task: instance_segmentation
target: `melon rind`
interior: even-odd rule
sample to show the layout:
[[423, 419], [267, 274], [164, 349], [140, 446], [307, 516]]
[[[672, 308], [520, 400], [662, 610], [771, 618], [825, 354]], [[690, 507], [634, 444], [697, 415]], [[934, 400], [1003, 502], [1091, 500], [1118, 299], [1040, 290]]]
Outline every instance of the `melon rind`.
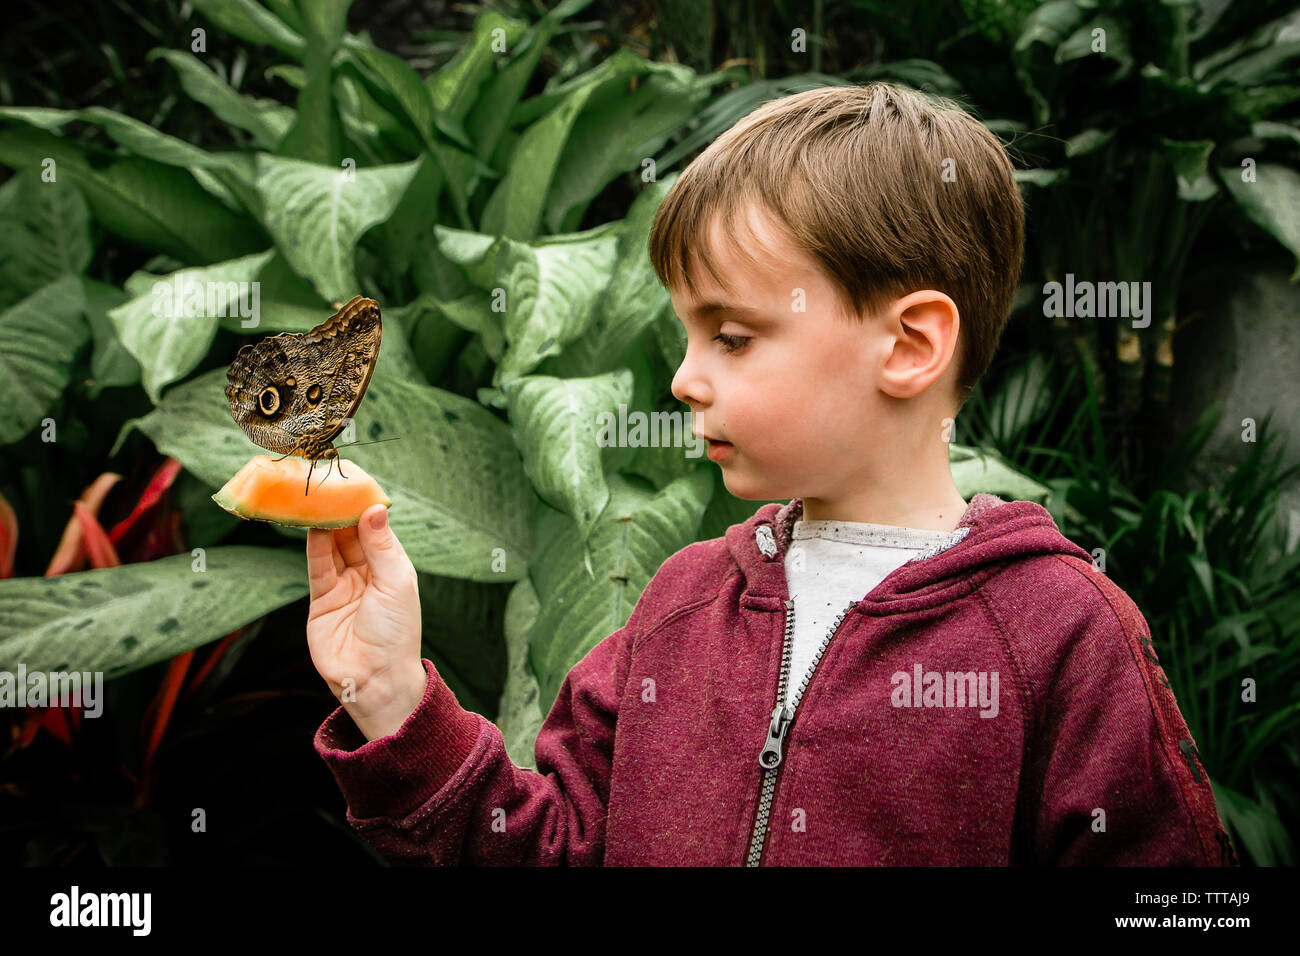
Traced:
[[[295, 458], [275, 459], [260, 454], [249, 460], [211, 499], [224, 510], [241, 518], [277, 524], [285, 527], [335, 529], [356, 525], [365, 509], [375, 504], [391, 505], [391, 501], [377, 482], [353, 461], [347, 461], [346, 479], [340, 478], [337, 463], [327, 479], [319, 463], [312, 476], [309, 495], [303, 494], [311, 462]], [[266, 501], [277, 497], [284, 499], [280, 502]]]

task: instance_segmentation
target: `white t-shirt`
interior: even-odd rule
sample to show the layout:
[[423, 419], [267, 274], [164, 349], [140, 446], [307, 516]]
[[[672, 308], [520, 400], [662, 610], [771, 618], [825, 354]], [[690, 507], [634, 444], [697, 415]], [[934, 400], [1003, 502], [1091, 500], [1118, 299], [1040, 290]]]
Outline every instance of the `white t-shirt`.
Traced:
[[859, 522], [798, 520], [793, 525], [790, 545], [783, 559], [791, 598], [794, 604], [794, 631], [786, 703], [792, 701], [824, 639], [848, 604], [862, 599], [896, 568], [919, 557], [930, 557], [960, 541], [970, 529], [962, 528], [949, 532]]

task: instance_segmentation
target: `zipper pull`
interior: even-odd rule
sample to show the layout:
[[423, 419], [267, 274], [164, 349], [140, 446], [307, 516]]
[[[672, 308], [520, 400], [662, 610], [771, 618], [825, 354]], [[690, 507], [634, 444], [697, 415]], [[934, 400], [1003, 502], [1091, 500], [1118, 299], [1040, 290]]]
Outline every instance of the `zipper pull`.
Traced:
[[773, 711], [769, 728], [767, 739], [759, 757], [759, 765], [765, 769], [772, 769], [778, 766], [782, 759], [782, 746], [793, 717], [793, 710], [786, 704], [778, 703]]

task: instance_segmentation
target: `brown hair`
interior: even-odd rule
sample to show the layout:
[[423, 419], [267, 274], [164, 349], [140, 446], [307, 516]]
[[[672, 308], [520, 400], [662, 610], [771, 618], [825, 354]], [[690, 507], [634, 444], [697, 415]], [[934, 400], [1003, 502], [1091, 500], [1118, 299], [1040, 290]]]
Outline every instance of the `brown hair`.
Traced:
[[[840, 288], [842, 305], [859, 317], [874, 313], [898, 297], [926, 287], [949, 294], [960, 310], [957, 378], [959, 405], [989, 366], [1008, 317], [1020, 273], [1024, 242], [1024, 208], [1009, 156], [997, 136], [951, 100], [876, 81], [862, 86], [827, 86], [791, 95], [761, 105], [716, 139], [679, 175], [658, 209], [649, 238], [648, 253], [659, 279], [669, 290], [684, 287], [696, 294], [690, 271], [697, 257], [722, 289], [731, 288], [709, 259], [705, 232], [718, 213], [723, 214], [724, 236], [735, 236], [736, 212], [750, 201], [770, 211], [792, 239], [816, 260]], [[739, 254], [754, 260], [736, 241]]]

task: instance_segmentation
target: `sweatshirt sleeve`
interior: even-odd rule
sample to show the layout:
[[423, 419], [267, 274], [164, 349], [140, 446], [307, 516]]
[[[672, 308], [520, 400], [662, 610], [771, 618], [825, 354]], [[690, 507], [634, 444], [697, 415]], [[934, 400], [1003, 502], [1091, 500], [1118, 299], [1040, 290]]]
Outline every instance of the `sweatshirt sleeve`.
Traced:
[[603, 861], [605, 828], [618, 702], [629, 668], [633, 636], [643, 602], [639, 602], [627, 624], [597, 644], [567, 675], [534, 746], [538, 771], [520, 768], [509, 759], [500, 729], [484, 716], [465, 710], [428, 659], [421, 660], [429, 677], [422, 701], [395, 734], [367, 741], [341, 705], [317, 730], [313, 744], [335, 777], [347, 803], [347, 822], [392, 865], [599, 865]]
[[1212, 866], [1238, 865], [1231, 841], [1219, 817], [1207, 771], [1156, 654], [1145, 618], [1125, 593], [1101, 573], [1084, 570], [1102, 597], [1088, 627], [1072, 641], [1043, 702], [1026, 769], [1035, 862], [1048, 865]]

